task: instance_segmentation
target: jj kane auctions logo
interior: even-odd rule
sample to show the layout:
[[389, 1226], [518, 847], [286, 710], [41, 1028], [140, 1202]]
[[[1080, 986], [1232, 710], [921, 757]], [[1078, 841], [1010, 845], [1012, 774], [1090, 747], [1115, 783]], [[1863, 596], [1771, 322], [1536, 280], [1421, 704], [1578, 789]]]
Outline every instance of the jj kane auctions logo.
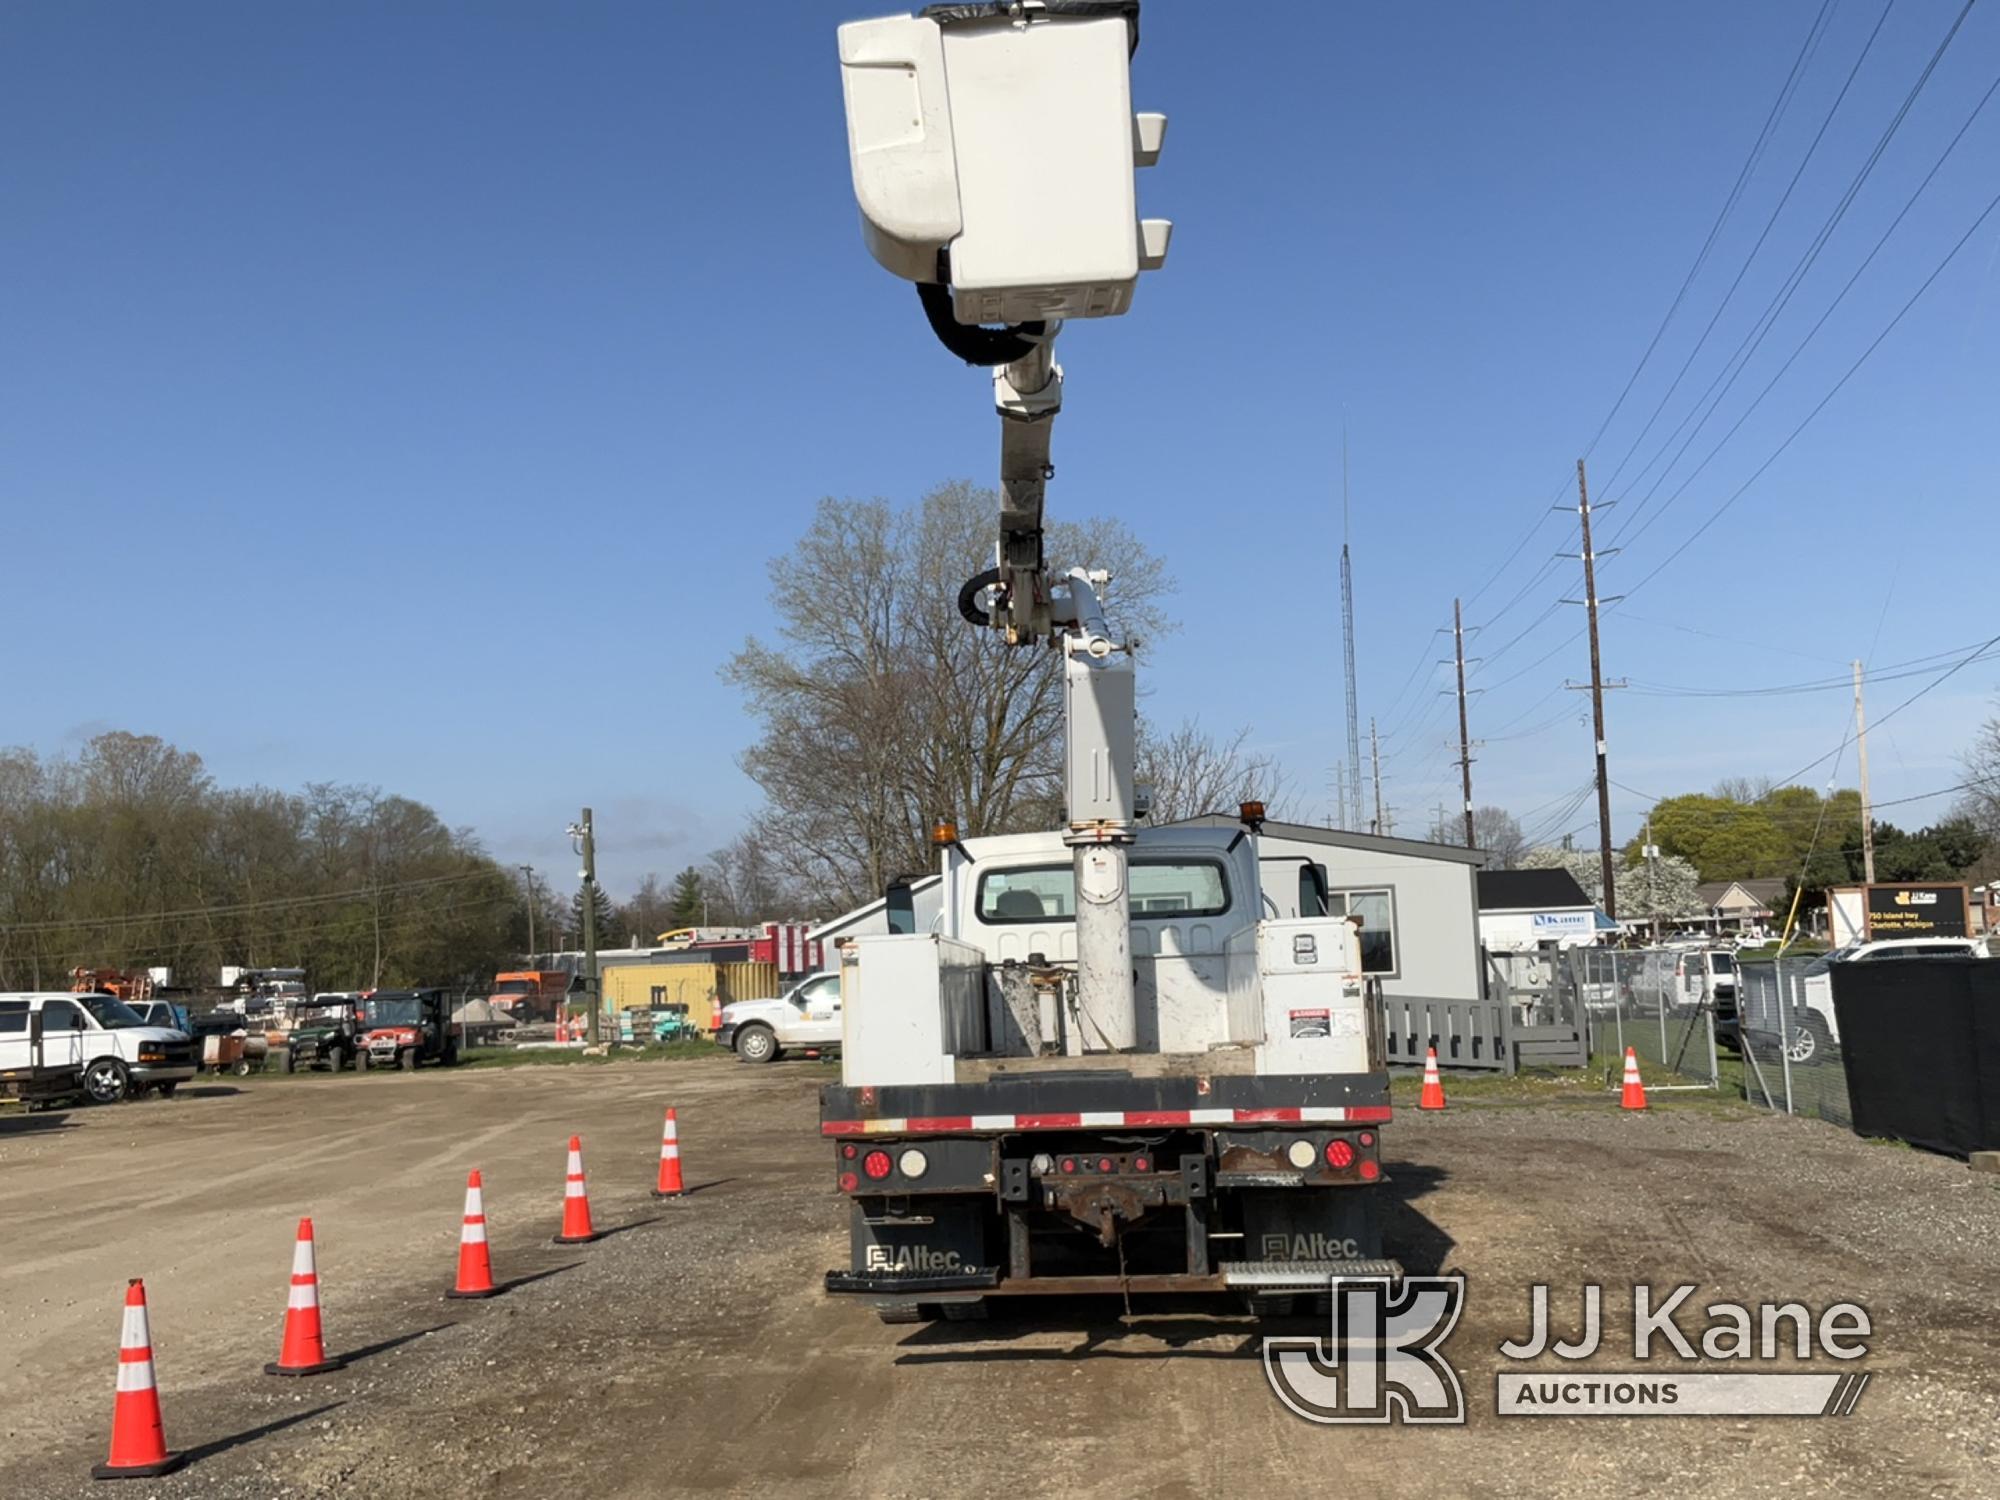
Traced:
[[[1700, 1359], [1758, 1364], [1783, 1359], [1853, 1361], [1865, 1355], [1872, 1330], [1867, 1312], [1854, 1303], [1834, 1303], [1816, 1315], [1800, 1302], [1706, 1305], [1707, 1322], [1696, 1331], [1676, 1320], [1697, 1290], [1684, 1284], [1662, 1294], [1643, 1284], [1632, 1288], [1632, 1359], [1650, 1364], [1642, 1370], [1505, 1370], [1496, 1374], [1496, 1412], [1501, 1415], [1846, 1415], [1853, 1411], [1870, 1378], [1865, 1372], [1797, 1373], [1791, 1370], [1689, 1370], [1677, 1363]], [[1441, 1352], [1464, 1310], [1465, 1278], [1333, 1279], [1329, 1337], [1268, 1337], [1262, 1345], [1265, 1374], [1281, 1403], [1307, 1421], [1323, 1424], [1463, 1424], [1467, 1410], [1459, 1372]], [[1603, 1289], [1593, 1284], [1583, 1289], [1581, 1325], [1574, 1340], [1553, 1336], [1548, 1286], [1531, 1287], [1528, 1333], [1498, 1346], [1508, 1360], [1585, 1361], [1604, 1347]]]

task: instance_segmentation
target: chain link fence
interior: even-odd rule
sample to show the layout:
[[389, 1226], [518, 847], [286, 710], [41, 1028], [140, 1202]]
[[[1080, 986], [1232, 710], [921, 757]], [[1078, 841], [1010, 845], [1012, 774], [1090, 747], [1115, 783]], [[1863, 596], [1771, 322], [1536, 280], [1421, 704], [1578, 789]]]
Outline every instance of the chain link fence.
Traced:
[[1572, 949], [1567, 957], [1582, 1004], [1591, 1021], [1593, 1066], [1602, 1066], [1612, 1087], [1621, 1083], [1623, 1059], [1627, 1047], [1635, 1052], [1647, 1089], [1714, 1089], [1719, 1086], [1718, 1021], [1733, 1022], [1735, 993], [1731, 977], [1712, 973], [1700, 950], [1680, 948], [1614, 949]]
[[1742, 1096], [1768, 1109], [1812, 1116], [1851, 1128], [1853, 1121], [1845, 1070], [1836, 1040], [1831, 987], [1826, 958], [1747, 959], [1739, 965], [1738, 1009], [1742, 1054]]

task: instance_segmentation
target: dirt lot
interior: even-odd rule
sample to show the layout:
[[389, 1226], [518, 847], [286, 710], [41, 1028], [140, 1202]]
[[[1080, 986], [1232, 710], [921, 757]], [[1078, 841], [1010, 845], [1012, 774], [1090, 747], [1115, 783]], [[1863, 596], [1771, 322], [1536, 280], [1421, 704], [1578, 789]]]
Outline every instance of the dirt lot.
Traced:
[[[1265, 1385], [1250, 1324], [1171, 1306], [1122, 1325], [1116, 1305], [1020, 1305], [987, 1323], [891, 1328], [818, 1289], [845, 1249], [828, 1150], [814, 1136], [817, 1065], [755, 1069], [714, 1061], [264, 1081], [187, 1090], [181, 1099], [0, 1121], [0, 1495], [83, 1494], [106, 1444], [121, 1290], [128, 1275], [147, 1278], [169, 1441], [198, 1455], [181, 1475], [129, 1485], [146, 1496], [649, 1496], [669, 1493], [1186, 1495], [1323, 1491], [1496, 1495], [2000, 1494], [2000, 1364], [1994, 1342], [2000, 1190], [1959, 1163], [1855, 1139], [1829, 1127], [1688, 1101], [1623, 1118], [1607, 1098], [1463, 1103], [1441, 1118], [1402, 1113], [1390, 1133], [1397, 1250], [1412, 1268], [1466, 1271], [1469, 1307], [1447, 1350], [1466, 1377], [1471, 1429], [1324, 1429], [1286, 1414]], [[1525, 1330], [1526, 1285], [1554, 1283], [1566, 1325], [1581, 1281], [1692, 1283], [1726, 1298], [1860, 1301], [1874, 1313], [1873, 1384], [1849, 1419], [1500, 1419], [1493, 1415], [1496, 1344]], [[329, 1343], [349, 1368], [304, 1382], [258, 1373], [275, 1356], [295, 1216], [315, 1214]], [[526, 1282], [491, 1302], [447, 1302], [465, 1167], [484, 1168], [497, 1274]], [[583, 1133], [598, 1221], [619, 1231], [586, 1249], [554, 1248], [566, 1135]], [[650, 1199], [660, 1106], [678, 1105], [693, 1197], [663, 1206]], [[1602, 1369], [1630, 1368], [1628, 1296], [1611, 1296]]]

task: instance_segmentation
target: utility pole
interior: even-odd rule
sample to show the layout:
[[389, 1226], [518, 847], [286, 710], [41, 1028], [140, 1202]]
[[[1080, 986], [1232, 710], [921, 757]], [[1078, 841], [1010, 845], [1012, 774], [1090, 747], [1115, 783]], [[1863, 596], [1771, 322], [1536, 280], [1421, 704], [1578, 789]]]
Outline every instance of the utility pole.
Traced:
[[537, 949], [535, 934], [536, 902], [534, 879], [534, 870], [532, 866], [524, 864], [517, 867], [526, 877], [528, 897], [527, 905], [528, 925], [528, 955], [530, 963], [534, 962]]
[[584, 951], [584, 988], [588, 998], [587, 1037], [589, 1045], [595, 1046], [601, 1043], [601, 1021], [596, 948], [595, 907], [596, 887], [592, 809], [584, 807], [580, 823], [568, 826], [574, 847], [582, 860], [581, 878], [582, 936]]
[[1382, 786], [1378, 736], [1375, 719], [1371, 715], [1370, 726], [1370, 744], [1373, 779], [1374, 803], [1374, 819], [1372, 830], [1377, 836], [1386, 836], [1387, 830], [1382, 799]]
[[1461, 746], [1460, 765], [1462, 782], [1465, 847], [1469, 850], [1476, 847], [1470, 767], [1472, 763], [1470, 752], [1465, 675], [1464, 638], [1460, 600], [1454, 599], [1454, 635], [1458, 716]]
[[1599, 605], [1594, 573], [1595, 559], [1591, 531], [1591, 509], [1587, 489], [1585, 461], [1579, 457], [1577, 464], [1582, 555], [1588, 628], [1602, 888], [1606, 915], [1616, 921], [1617, 913], [1614, 878], [1609, 790], [1598, 609]]
[[1875, 882], [1875, 870], [1865, 716], [1863, 700], [1863, 662], [1857, 659], [1853, 663], [1854, 707], [1858, 747], [1863, 857], [1864, 861], [1864, 883], [1871, 884]]

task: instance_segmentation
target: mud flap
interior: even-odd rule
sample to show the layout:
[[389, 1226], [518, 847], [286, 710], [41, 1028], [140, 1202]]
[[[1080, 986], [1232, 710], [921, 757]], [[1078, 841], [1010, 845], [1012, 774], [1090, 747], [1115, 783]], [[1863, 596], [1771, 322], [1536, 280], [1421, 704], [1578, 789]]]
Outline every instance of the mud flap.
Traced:
[[919, 1199], [896, 1199], [892, 1213], [886, 1200], [854, 1199], [851, 1206], [851, 1270], [827, 1274], [829, 1291], [884, 1293], [993, 1287], [1002, 1271], [998, 1256], [989, 1250], [993, 1217], [991, 1201], [968, 1194]]
[[1244, 1236], [1243, 1247], [1246, 1258], [1265, 1263], [1299, 1262], [1316, 1265], [1344, 1261], [1380, 1261], [1382, 1257], [1381, 1231], [1376, 1212], [1377, 1194], [1372, 1190], [1302, 1188], [1298, 1189], [1243, 1189], [1239, 1191]]

